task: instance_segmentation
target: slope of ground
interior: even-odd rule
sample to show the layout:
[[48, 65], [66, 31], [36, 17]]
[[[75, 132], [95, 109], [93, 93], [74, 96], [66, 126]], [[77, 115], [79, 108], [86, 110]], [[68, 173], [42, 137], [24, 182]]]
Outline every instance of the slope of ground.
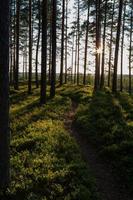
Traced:
[[[105, 158], [105, 162], [112, 166], [113, 170], [116, 170], [117, 174], [117, 179], [121, 181], [122, 185], [122, 190], [129, 190], [132, 196], [133, 188], [133, 146], [133, 127], [131, 126], [132, 122], [132, 112], [129, 108], [127, 113], [126, 109], [128, 107], [127, 102], [123, 103], [125, 105], [120, 104], [120, 98], [115, 97], [107, 90], [98, 92], [90, 96], [90, 92], [86, 95], [86, 88], [84, 92], [79, 89], [78, 93], [77, 98], [76, 96], [72, 97], [79, 105], [76, 113], [74, 121], [74, 125], [81, 135], [82, 135], [97, 148], [97, 150], [102, 157]], [[75, 95], [77, 94], [75, 91]], [[124, 106], [126, 107], [124, 110]]]
[[94, 146], [92, 145], [91, 141], [87, 140], [85, 135], [83, 135], [81, 130], [75, 130], [75, 128], [73, 126], [73, 122], [75, 115], [77, 107], [77, 105], [74, 101], [71, 108], [71, 109], [66, 115], [65, 122], [65, 126], [68, 131], [76, 140], [80, 147], [82, 154], [83, 157], [86, 162], [91, 170], [91, 172], [95, 178], [96, 181], [97, 191], [102, 199], [103, 200], [132, 200], [132, 198], [127, 192], [125, 188], [121, 187], [121, 184], [118, 183], [117, 177], [115, 173], [113, 171], [112, 166], [111, 166], [105, 162], [107, 161], [103, 159], [99, 156], [99, 152], [98, 149]]
[[57, 94], [54, 100], [48, 100], [47, 106], [39, 106], [39, 90], [34, 90], [32, 95], [28, 96], [26, 87], [22, 86], [20, 91], [18, 92], [11, 90], [11, 130], [12, 134], [11, 145], [11, 185], [7, 192], [3, 197], [1, 194], [1, 199], [26, 200], [79, 200], [96, 200], [98, 199], [95, 187], [94, 180], [80, 154], [79, 148], [74, 140], [66, 131], [64, 127], [64, 115], [71, 107], [71, 99]]

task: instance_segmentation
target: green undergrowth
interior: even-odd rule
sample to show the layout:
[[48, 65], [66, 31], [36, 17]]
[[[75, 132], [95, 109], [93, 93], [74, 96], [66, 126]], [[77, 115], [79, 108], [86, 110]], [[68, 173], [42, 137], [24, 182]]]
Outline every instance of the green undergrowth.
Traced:
[[132, 127], [133, 117], [133, 96], [128, 94], [129, 93], [119, 93], [118, 95], [117, 93], [117, 97], [119, 101], [119, 102], [123, 109], [125, 114], [125, 118], [129, 125], [131, 124]]
[[75, 116], [74, 125], [79, 131], [80, 129], [80, 134], [84, 134], [93, 144], [97, 146], [101, 155], [105, 157], [106, 161], [112, 164], [115, 170], [117, 170], [118, 178], [123, 181], [125, 187], [129, 189], [129, 191], [133, 192], [133, 98], [128, 96], [127, 94], [120, 94], [116, 96], [112, 95], [108, 88], [103, 91], [98, 91], [92, 95], [92, 101], [87, 104], [83, 101], [79, 105]]
[[12, 132], [11, 141], [11, 184], [6, 195], [1, 197], [1, 199], [16, 200], [98, 200], [97, 193], [96, 194], [94, 180], [89, 170], [81, 157], [79, 148], [74, 140], [66, 131], [64, 127], [64, 115], [71, 107], [71, 99], [65, 95], [61, 94], [63, 91], [67, 93], [67, 89], [63, 88], [58, 90], [56, 97], [52, 100], [48, 100], [48, 103], [44, 106], [39, 106], [39, 90], [34, 89], [32, 95], [27, 95], [27, 88], [23, 85], [18, 92], [11, 89], [11, 134]]
[[93, 90], [92, 86], [87, 86], [85, 87], [81, 85], [77, 86], [78, 85], [64, 85], [64, 86], [58, 89], [59, 94], [65, 97], [68, 97], [73, 101], [78, 104], [80, 103], [84, 104], [88, 104], [91, 101], [92, 97]]

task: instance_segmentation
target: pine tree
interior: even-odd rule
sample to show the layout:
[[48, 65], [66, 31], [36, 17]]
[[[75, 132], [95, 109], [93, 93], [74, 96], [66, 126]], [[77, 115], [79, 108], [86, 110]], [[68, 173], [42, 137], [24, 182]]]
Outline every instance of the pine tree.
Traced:
[[47, 80], [46, 82], [47, 76], [46, 78], [47, 72], [47, 0], [43, 0], [42, 5], [42, 53], [41, 57], [42, 61], [41, 66], [41, 93], [40, 100], [41, 104], [45, 104], [46, 102], [46, 86]]
[[114, 21], [115, 7], [116, 0], [114, 0], [112, 7], [111, 21], [110, 32], [110, 37], [109, 52], [109, 62], [108, 77], [108, 87], [110, 87], [110, 83], [111, 81], [110, 82], [111, 76], [111, 67], [112, 53], [113, 38], [113, 34], [114, 28], [113, 30], [114, 26]]
[[32, 0], [29, 0], [29, 69], [28, 84], [28, 94], [31, 94], [32, 86]]
[[133, 11], [131, 11], [130, 24], [130, 40], [129, 55], [129, 94], [131, 94], [132, 88], [131, 76], [132, 76], [131, 72], [131, 68], [132, 56], [132, 42], [133, 28]]
[[8, 186], [9, 182], [9, 144], [10, 140], [9, 125], [9, 79], [8, 75], [9, 69], [9, 0], [1, 0], [0, 5], [0, 27], [2, 27], [0, 30], [0, 78], [0, 189], [4, 189]]
[[86, 82], [86, 72], [87, 58], [88, 50], [87, 52], [88, 48], [88, 39], [89, 29], [89, 25], [90, 11], [90, 1], [88, 0], [87, 4], [88, 6], [87, 21], [86, 30], [85, 45], [85, 49], [84, 64], [84, 72], [83, 83], [85, 86]]
[[94, 90], [95, 90], [99, 89], [100, 75], [100, 55], [98, 51], [100, 48], [101, 44], [100, 40], [101, 36], [101, 0], [96, 0], [96, 62], [95, 77]]
[[60, 85], [64, 84], [63, 83], [63, 72], [64, 58], [64, 28], [65, 14], [65, 0], [62, 0], [62, 29], [61, 38], [62, 36], [61, 41], [61, 59], [60, 74]]
[[115, 45], [116, 43], [115, 51], [114, 66], [113, 80], [112, 85], [112, 91], [115, 92], [117, 91], [117, 77], [118, 63], [118, 59], [119, 49], [120, 41], [121, 25], [122, 16], [123, 4], [123, 0], [120, 0], [119, 5], [119, 12], [118, 21], [117, 30], [116, 41]]
[[105, 51], [106, 37], [107, 23], [107, 11], [108, 7], [107, 9], [108, 1], [109, 0], [105, 0], [105, 4], [104, 8], [105, 12], [104, 17], [104, 28], [103, 39], [103, 43], [102, 58], [101, 73], [101, 77], [100, 88], [102, 89], [104, 86], [105, 76], [104, 78], [105, 68]]
[[51, 77], [51, 85], [50, 92], [50, 96], [52, 99], [55, 95], [56, 77], [56, 38], [57, 40], [56, 35], [56, 27], [57, 11], [57, 2], [56, 0], [52, 0], [52, 62]]
[[39, 47], [40, 40], [41, 28], [41, 5], [40, 0], [38, 2], [38, 19], [39, 17], [38, 26], [38, 34], [37, 38], [36, 53], [36, 61], [35, 65], [36, 63], [35, 73], [36, 87], [37, 89], [39, 87], [38, 72], [38, 61]]
[[20, 45], [19, 44], [20, 30], [20, 1], [18, 0], [16, 2], [17, 5], [16, 6], [17, 11], [16, 12], [16, 58], [15, 73], [15, 83], [14, 87], [17, 91], [19, 88], [18, 82], [19, 76], [19, 49]]

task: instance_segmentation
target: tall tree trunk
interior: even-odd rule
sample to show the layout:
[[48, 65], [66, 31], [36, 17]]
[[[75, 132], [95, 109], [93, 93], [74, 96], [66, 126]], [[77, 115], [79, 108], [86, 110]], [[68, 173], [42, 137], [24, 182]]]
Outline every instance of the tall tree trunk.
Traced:
[[133, 29], [133, 11], [131, 11], [131, 19], [130, 32], [130, 42], [129, 55], [129, 94], [131, 94], [132, 89], [131, 76], [131, 70], [132, 56], [132, 37], [133, 33], [132, 35]]
[[110, 87], [111, 72], [111, 66], [112, 62], [111, 64], [112, 54], [112, 50], [113, 38], [113, 34], [114, 20], [115, 8], [115, 4], [116, 0], [114, 0], [112, 12], [111, 28], [110, 40], [109, 53], [109, 62], [108, 77], [108, 87]]
[[17, 0], [16, 4], [17, 3], [16, 9], [17, 9], [16, 13], [17, 11], [16, 16], [16, 59], [15, 74], [15, 83], [14, 87], [17, 91], [19, 89], [19, 85], [18, 81], [19, 77], [19, 42], [20, 28], [20, 2], [21, 1]]
[[28, 79], [28, 66], [27, 68], [28, 62], [28, 53], [27, 49], [28, 45], [28, 34], [26, 35], [26, 39], [25, 52], [25, 63], [26, 61], [25, 66], [25, 78], [27, 82]]
[[88, 50], [87, 52], [88, 48], [88, 40], [89, 28], [89, 24], [90, 10], [90, 1], [88, 0], [88, 10], [87, 21], [86, 30], [85, 45], [85, 50], [84, 65], [84, 72], [83, 83], [85, 86], [86, 82], [86, 72], [87, 60], [87, 56]]
[[56, 25], [57, 9], [57, 0], [52, 0], [52, 63], [51, 78], [51, 85], [50, 92], [50, 96], [52, 99], [55, 95], [55, 91], [56, 79]]
[[28, 94], [31, 94], [32, 86], [32, 0], [29, 0], [29, 70], [28, 85]]
[[74, 76], [74, 85], [76, 82], [76, 78], [77, 78], [76, 74], [77, 68], [77, 35], [78, 35], [76, 30], [75, 44], [75, 63]]
[[62, 36], [61, 41], [61, 59], [60, 74], [60, 85], [64, 84], [63, 83], [63, 72], [64, 58], [64, 27], [65, 13], [65, 0], [63, 0], [62, 3], [62, 34], [61, 38]]
[[0, 30], [0, 69], [0, 189], [6, 189], [9, 183], [9, 144], [10, 140], [9, 123], [9, 79], [8, 75], [9, 71], [9, 0], [1, 0], [0, 5], [0, 28], [1, 26]]
[[103, 45], [102, 58], [102, 62], [101, 73], [101, 77], [100, 88], [102, 89], [104, 86], [104, 80], [105, 82], [104, 78], [105, 79], [104, 75], [105, 67], [105, 49], [106, 35], [107, 21], [107, 6], [108, 0], [106, 0], [105, 3], [105, 9], [104, 20], [105, 18], [104, 22], [104, 26], [103, 41]]
[[120, 90], [122, 93], [123, 89], [123, 52], [124, 44], [125, 30], [125, 21], [126, 7], [126, 2], [124, 5], [123, 21], [122, 34], [121, 49], [121, 69], [120, 84]]
[[52, 55], [51, 57], [52, 51], [52, 35], [51, 26], [50, 29], [50, 33], [49, 46], [49, 69], [48, 82], [50, 85], [51, 81], [51, 67], [52, 57], [51, 59]]
[[40, 0], [39, 0], [38, 5], [39, 20], [38, 25], [38, 36], [37, 40], [36, 53], [36, 63], [35, 76], [36, 84], [36, 88], [39, 88], [38, 73], [38, 61], [39, 47], [40, 40], [41, 26], [41, 13], [40, 8], [41, 10], [40, 5]]
[[41, 104], [45, 104], [46, 102], [46, 82], [47, 82], [46, 80], [47, 76], [46, 78], [47, 70], [47, 0], [43, 0], [42, 5], [42, 56], [41, 54], [42, 58], [41, 71], [41, 91], [40, 102]]
[[99, 89], [100, 75], [100, 53], [99, 55], [98, 51], [100, 48], [101, 44], [100, 44], [101, 28], [101, 13], [100, 15], [101, 7], [101, 0], [96, 0], [96, 62], [95, 77], [94, 90], [98, 90]]
[[10, 36], [10, 76], [9, 81], [10, 79], [10, 84], [14, 83], [13, 82], [13, 55], [12, 42], [12, 36]]
[[78, 38], [77, 49], [77, 55], [78, 53], [77, 58], [77, 85], [79, 85], [79, 68], [80, 54], [80, 1], [78, 0], [78, 12], [77, 25]]
[[[15, 16], [14, 18], [14, 24], [13, 22], [14, 26], [13, 39], [14, 44], [13, 47], [13, 79], [14, 89], [15, 87], [15, 76], [16, 62], [16, 27], [15, 29], [16, 25], [16, 18]], [[16, 13], [16, 2], [14, 2], [14, 12], [13, 15], [14, 13], [14, 17]]]
[[23, 52], [23, 82], [25, 79], [25, 57]]
[[115, 53], [114, 64], [114, 69], [113, 78], [112, 87], [112, 91], [115, 92], [117, 91], [117, 75], [118, 65], [118, 61], [119, 49], [120, 41], [121, 25], [122, 14], [123, 4], [123, 0], [120, 0], [119, 5], [119, 10], [118, 23], [117, 28], [116, 43]]
[[74, 57], [74, 35], [73, 33], [72, 46], [72, 54], [71, 67], [71, 84], [73, 81], [73, 71]]
[[68, 0], [66, 0], [66, 34], [65, 47], [65, 85], [67, 82], [67, 67], [68, 69], [67, 64], [67, 47], [68, 43], [67, 45], [68, 41], [68, 34], [67, 36], [68, 32], [67, 30], [68, 28]]
[[12, 18], [13, 20], [12, 9], [13, 4], [12, 0], [10, 2], [11, 6], [10, 4], [10, 66], [9, 64], [10, 68], [10, 84], [14, 83], [13, 82], [13, 40], [12, 39], [13, 35], [12, 28], [13, 30], [12, 25]]

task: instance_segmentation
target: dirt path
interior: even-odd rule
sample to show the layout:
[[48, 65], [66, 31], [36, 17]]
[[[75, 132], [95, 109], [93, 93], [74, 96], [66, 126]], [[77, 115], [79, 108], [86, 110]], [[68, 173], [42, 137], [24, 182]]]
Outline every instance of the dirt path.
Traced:
[[111, 167], [106, 164], [105, 163], [101, 158], [99, 158], [97, 150], [93, 147], [85, 137], [84, 138], [80, 132], [80, 134], [72, 128], [72, 123], [74, 119], [75, 112], [77, 107], [77, 106], [73, 101], [71, 109], [66, 115], [65, 118], [65, 127], [69, 132], [76, 140], [80, 147], [83, 158], [86, 162], [88, 165], [88, 166], [96, 180], [97, 193], [98, 192], [99, 193], [103, 200], [132, 200], [132, 198], [127, 195], [125, 189], [121, 187], [120, 186], [117, 181], [115, 176], [112, 171]]

